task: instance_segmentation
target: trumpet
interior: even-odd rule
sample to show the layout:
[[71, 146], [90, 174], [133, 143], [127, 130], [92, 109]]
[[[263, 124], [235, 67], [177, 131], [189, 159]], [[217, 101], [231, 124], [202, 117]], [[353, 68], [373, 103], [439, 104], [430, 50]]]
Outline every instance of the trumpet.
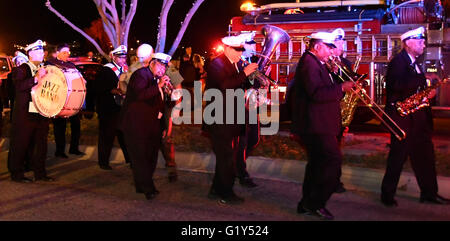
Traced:
[[[355, 85], [356, 89], [352, 89], [352, 93], [359, 96], [361, 100], [373, 113], [381, 122], [381, 123], [385, 125], [392, 134], [400, 141], [406, 138], [406, 133], [395, 122], [392, 118], [387, 115], [385, 111], [377, 104], [375, 102], [366, 92], [363, 88], [362, 84], [363, 82], [362, 80], [367, 76], [366, 74], [362, 75], [357, 74], [350, 70], [348, 68], [331, 56], [330, 55], [329, 62], [330, 66], [336, 66], [348, 80], [348, 81], [352, 81]], [[344, 77], [340, 75], [337, 75], [342, 82], [345, 81]], [[377, 113], [380, 111], [381, 115]]]
[[[182, 93], [183, 92], [174, 90], [175, 89], [171, 82], [170, 81], [165, 81], [164, 85], [162, 86], [162, 90], [164, 94], [164, 100], [167, 101], [175, 101], [179, 100], [182, 96]], [[157, 79], [159, 84], [159, 81], [162, 81], [162, 77], [161, 77]]]

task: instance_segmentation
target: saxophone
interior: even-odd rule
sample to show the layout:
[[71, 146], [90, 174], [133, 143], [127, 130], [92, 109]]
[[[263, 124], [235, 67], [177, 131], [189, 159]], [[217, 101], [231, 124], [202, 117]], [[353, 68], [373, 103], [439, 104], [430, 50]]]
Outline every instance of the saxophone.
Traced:
[[430, 105], [430, 100], [428, 97], [431, 91], [437, 88], [442, 85], [442, 84], [447, 83], [449, 78], [447, 78], [443, 79], [443, 80], [431, 85], [411, 96], [402, 101], [398, 101], [394, 104], [397, 110], [402, 117], [406, 116], [419, 110]]
[[[353, 118], [357, 105], [358, 102], [362, 96], [358, 95], [353, 92], [347, 92], [344, 97], [341, 101], [340, 104], [341, 108], [342, 124], [343, 127], [348, 127], [353, 119]], [[356, 56], [356, 60], [353, 68], [353, 72], [356, 73], [359, 67], [359, 64], [361, 60], [361, 55]], [[365, 91], [362, 87], [361, 91]], [[341, 64], [340, 62], [341, 66], [343, 66], [342, 62]]]

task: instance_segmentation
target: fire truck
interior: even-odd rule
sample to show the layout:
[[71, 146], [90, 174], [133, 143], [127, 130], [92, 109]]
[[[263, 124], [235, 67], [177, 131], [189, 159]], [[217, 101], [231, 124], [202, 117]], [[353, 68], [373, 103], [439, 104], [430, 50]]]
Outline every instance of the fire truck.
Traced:
[[[281, 28], [289, 34], [290, 42], [280, 44], [277, 48], [270, 66], [270, 77], [278, 82], [282, 103], [289, 83], [293, 78], [296, 66], [300, 57], [307, 48], [308, 37], [312, 32], [325, 31], [330, 32], [337, 28], [345, 29], [345, 57], [354, 62], [357, 56], [361, 57], [358, 73], [366, 73], [368, 77], [366, 90], [371, 99], [383, 107], [385, 100], [385, 77], [387, 65], [393, 56], [402, 49], [400, 37], [406, 31], [423, 26], [427, 31], [427, 47], [425, 51], [425, 72], [437, 73], [441, 77], [446, 77], [450, 75], [450, 68], [443, 68], [450, 65], [450, 31], [446, 28], [450, 25], [450, 21], [446, 21], [444, 7], [440, 0], [411, 0], [402, 2], [391, 0], [349, 0], [345, 1], [326, 1], [279, 3], [257, 6], [253, 3], [245, 3], [240, 6], [244, 16], [233, 17], [229, 26], [229, 34], [234, 35], [251, 31], [256, 31], [257, 52], [262, 50], [264, 38], [261, 32], [262, 26], [271, 25]], [[438, 91], [436, 100], [432, 107], [434, 112], [443, 116], [450, 115], [450, 85], [443, 85]], [[372, 119], [365, 105], [361, 104], [355, 114], [354, 121], [363, 122]]]

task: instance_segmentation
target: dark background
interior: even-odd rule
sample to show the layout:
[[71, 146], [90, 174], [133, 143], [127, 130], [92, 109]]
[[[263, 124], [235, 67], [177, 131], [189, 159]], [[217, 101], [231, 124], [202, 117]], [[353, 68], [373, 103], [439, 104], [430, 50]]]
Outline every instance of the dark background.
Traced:
[[[46, 0], [0, 0], [0, 51], [11, 55], [14, 51], [14, 43], [23, 46], [40, 39], [54, 45], [63, 42], [71, 42], [75, 40], [80, 42], [82, 51], [95, 50], [94, 46], [81, 35], [61, 20], [45, 6]], [[179, 46], [193, 46], [193, 52], [209, 51], [220, 38], [227, 34], [228, 26], [232, 17], [245, 15], [238, 9], [245, 0], [205, 0], [193, 17]], [[155, 47], [156, 43], [158, 20], [163, 0], [139, 0], [136, 14], [131, 25], [129, 37], [129, 48], [137, 47], [136, 39], [141, 43], [148, 43]], [[100, 17], [92, 0], [51, 0], [52, 6], [73, 23], [82, 29], [89, 27], [92, 21]], [[195, 0], [176, 0], [169, 12], [166, 47], [165, 52], [169, 50], [188, 11]], [[282, 1], [257, 0], [256, 3], [260, 5]], [[295, 2], [294, 0], [284, 2]]]

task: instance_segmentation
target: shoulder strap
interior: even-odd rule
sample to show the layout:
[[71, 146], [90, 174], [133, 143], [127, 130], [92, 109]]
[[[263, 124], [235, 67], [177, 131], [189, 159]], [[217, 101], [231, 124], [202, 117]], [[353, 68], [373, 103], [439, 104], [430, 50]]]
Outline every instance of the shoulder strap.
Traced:
[[115, 64], [111, 63], [106, 63], [108, 64], [103, 65], [112, 69], [116, 75], [117, 76], [121, 75], [120, 74], [120, 70], [119, 69]]

